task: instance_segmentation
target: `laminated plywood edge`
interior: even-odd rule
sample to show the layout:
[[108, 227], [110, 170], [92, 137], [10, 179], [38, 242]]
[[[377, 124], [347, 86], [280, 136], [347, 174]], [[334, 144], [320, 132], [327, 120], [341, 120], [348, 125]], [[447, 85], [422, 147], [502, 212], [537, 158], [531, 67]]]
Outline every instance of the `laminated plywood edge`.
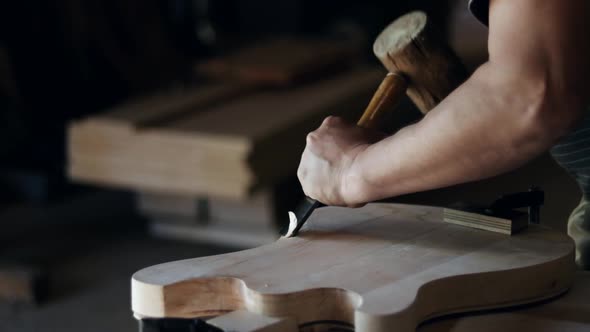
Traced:
[[524, 213], [512, 219], [509, 219], [475, 213], [452, 209], [444, 208], [443, 211], [443, 219], [445, 222], [462, 226], [509, 235], [511, 235], [519, 231], [528, 226], [528, 219], [526, 218]]

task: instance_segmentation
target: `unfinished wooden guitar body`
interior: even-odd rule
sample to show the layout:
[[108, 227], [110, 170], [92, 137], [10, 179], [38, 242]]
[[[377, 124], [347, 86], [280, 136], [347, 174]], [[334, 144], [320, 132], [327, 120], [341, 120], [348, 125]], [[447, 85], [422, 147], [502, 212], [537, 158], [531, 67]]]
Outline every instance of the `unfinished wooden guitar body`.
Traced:
[[271, 244], [248, 250], [222, 255], [171, 262], [143, 269], [134, 275], [132, 281], [132, 308], [137, 317], [200, 317], [217, 315], [241, 309], [273, 317], [292, 317], [300, 327], [329, 321], [352, 325], [357, 332], [412, 331], [424, 320], [445, 314], [526, 303], [548, 298], [564, 292], [571, 284], [574, 272], [574, 245], [566, 235], [535, 225], [513, 236], [504, 235], [445, 223], [442, 219], [442, 208], [386, 204], [370, 204], [360, 209], [327, 207], [316, 210], [297, 238], [282, 238]]

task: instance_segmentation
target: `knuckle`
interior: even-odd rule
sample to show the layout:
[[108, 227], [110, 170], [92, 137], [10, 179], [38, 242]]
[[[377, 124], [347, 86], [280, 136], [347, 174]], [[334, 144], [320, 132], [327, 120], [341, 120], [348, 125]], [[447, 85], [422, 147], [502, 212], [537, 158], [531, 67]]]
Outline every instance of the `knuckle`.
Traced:
[[304, 178], [305, 178], [306, 174], [307, 173], [303, 167], [299, 167], [297, 171], [297, 176], [301, 183]]
[[302, 190], [304, 194], [308, 197], [312, 197], [313, 193], [312, 187], [311, 189], [310, 186], [306, 185], [302, 183]]
[[318, 134], [314, 131], [315, 132], [309, 132], [311, 133], [307, 134], [306, 139], [307, 144], [312, 145], [310, 144], [314, 144], [317, 140], [318, 138]]
[[335, 116], [329, 116], [325, 118], [322, 124], [324, 126], [333, 126], [338, 124], [342, 121], [341, 120], [339, 117]]

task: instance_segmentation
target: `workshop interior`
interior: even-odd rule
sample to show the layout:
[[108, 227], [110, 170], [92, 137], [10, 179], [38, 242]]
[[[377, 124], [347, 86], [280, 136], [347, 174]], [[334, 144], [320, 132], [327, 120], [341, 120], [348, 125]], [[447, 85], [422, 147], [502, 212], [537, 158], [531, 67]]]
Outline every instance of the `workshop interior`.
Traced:
[[479, 181], [394, 197], [357, 208], [328, 207], [304, 194], [296, 173], [307, 136], [330, 114], [389, 135], [420, 120], [488, 58], [488, 29], [468, 10], [468, 0], [335, 1], [287, 0], [181, 0], [39, 1], [3, 1], [0, 14], [0, 332], [60, 331], [203, 331], [368, 332], [391, 331], [590, 331], [590, 275], [574, 266], [575, 248], [567, 233], [568, 218], [583, 196], [577, 184], [548, 152], [510, 173]]

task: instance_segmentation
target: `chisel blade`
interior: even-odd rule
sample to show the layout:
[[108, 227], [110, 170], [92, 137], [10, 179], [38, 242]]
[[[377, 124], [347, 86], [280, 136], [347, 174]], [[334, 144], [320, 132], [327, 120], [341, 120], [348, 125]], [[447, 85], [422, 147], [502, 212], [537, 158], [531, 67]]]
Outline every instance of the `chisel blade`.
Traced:
[[324, 206], [321, 202], [306, 196], [302, 202], [298, 206], [294, 212], [290, 211], [288, 212], [289, 218], [289, 223], [288, 228], [281, 232], [283, 236], [287, 237], [291, 237], [296, 236], [301, 228], [315, 209]]

